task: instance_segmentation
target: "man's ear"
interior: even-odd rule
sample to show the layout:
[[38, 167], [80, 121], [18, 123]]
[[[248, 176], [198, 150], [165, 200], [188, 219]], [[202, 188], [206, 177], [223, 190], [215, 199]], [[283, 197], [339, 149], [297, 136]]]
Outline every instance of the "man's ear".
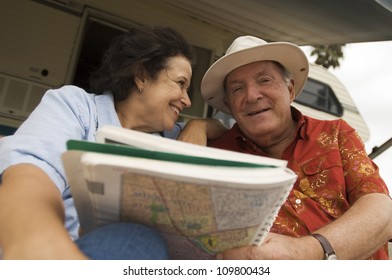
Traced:
[[227, 96], [225, 92], [223, 99], [224, 104], [227, 106], [231, 114], [231, 108], [227, 99]]
[[294, 84], [295, 86], [295, 82], [294, 79], [290, 79], [290, 84], [289, 82], [288, 88], [290, 96], [290, 101], [293, 102], [296, 96], [295, 89]]

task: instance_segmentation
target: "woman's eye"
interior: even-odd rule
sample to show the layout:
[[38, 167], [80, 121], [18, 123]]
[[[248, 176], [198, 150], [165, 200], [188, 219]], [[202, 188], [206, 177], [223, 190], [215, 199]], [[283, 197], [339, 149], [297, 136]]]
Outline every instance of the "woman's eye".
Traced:
[[179, 81], [178, 84], [182, 90], [186, 90], [188, 93], [189, 85], [186, 83], [188, 82], [183, 81]]
[[177, 82], [178, 84], [181, 89], [182, 90], [187, 92], [187, 94], [190, 88], [190, 85], [185, 81], [179, 81]]

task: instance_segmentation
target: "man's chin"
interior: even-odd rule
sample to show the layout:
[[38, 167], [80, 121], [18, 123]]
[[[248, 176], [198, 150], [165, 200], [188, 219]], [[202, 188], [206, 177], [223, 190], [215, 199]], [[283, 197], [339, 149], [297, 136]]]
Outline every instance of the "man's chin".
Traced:
[[245, 132], [246, 132], [249, 138], [256, 138], [261, 135], [265, 135], [267, 133], [272, 133], [273, 131], [273, 129], [272, 129], [266, 125], [261, 123], [246, 123], [246, 125], [238, 124], [241, 130]]

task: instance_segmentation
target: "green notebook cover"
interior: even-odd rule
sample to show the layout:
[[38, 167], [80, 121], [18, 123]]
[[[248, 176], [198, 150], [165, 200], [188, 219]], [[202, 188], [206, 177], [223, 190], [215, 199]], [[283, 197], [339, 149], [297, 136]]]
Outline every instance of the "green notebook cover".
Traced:
[[225, 160], [193, 156], [178, 154], [163, 152], [140, 149], [139, 148], [118, 144], [107, 144], [77, 140], [69, 140], [67, 143], [67, 150], [77, 150], [100, 153], [135, 157], [175, 162], [193, 164], [216, 166], [237, 167], [250, 167], [261, 168], [261, 167], [268, 168], [275, 167], [277, 166], [242, 162], [237, 161]]

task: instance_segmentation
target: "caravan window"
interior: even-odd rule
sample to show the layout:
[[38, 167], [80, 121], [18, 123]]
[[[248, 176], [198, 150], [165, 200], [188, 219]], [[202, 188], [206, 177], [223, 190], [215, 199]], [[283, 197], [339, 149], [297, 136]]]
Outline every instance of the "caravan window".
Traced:
[[298, 103], [315, 109], [320, 110], [339, 117], [343, 116], [343, 108], [330, 86], [324, 83], [315, 80], [309, 77], [307, 81], [303, 90], [299, 96], [294, 101]]

